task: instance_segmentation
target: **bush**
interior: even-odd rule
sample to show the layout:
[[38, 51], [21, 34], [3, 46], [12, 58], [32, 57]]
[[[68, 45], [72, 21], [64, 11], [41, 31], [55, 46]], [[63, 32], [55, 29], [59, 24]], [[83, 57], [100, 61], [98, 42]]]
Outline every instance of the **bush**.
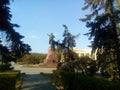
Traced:
[[45, 54], [39, 53], [41, 54], [37, 53], [29, 53], [31, 54], [27, 54], [17, 61], [20, 62], [27, 64], [36, 64], [43, 63], [44, 59], [46, 58], [47, 54]]
[[96, 65], [96, 61], [95, 61], [88, 57], [81, 57], [80, 59], [68, 62], [64, 62], [61, 67], [62, 70], [72, 72], [79, 73], [80, 72], [85, 75], [94, 76], [98, 69], [97, 69]]
[[61, 72], [57, 70], [53, 70], [53, 72], [52, 83], [56, 85], [55, 86], [61, 90], [63, 89], [63, 85], [62, 81]]
[[120, 88], [119, 84], [117, 83], [111, 82], [113, 81], [108, 81], [106, 80], [93, 77], [86, 76], [80, 75], [76, 75], [74, 79], [74, 84], [75, 82], [74, 86], [75, 90], [79, 90], [81, 88], [83, 90], [89, 90], [87, 89], [92, 90], [118, 90], [118, 88]]
[[0, 90], [15, 90], [15, 77], [13, 76], [0, 76]]
[[0, 71], [3, 71], [1, 72], [8, 70], [12, 70], [13, 68], [13, 66], [12, 68], [10, 63], [3, 63], [5, 64], [0, 64]]
[[5, 72], [1, 72], [0, 75], [0, 90], [15, 90], [16, 83], [17, 81], [20, 77], [20, 71], [7, 71]]
[[119, 90], [120, 88], [120, 83], [115, 83], [111, 81], [109, 81], [102, 79], [93, 77], [87, 76], [81, 74], [77, 74], [75, 73], [69, 72], [58, 70], [57, 70], [53, 72], [54, 76], [53, 78], [53, 82], [56, 86], [60, 88], [61, 86], [63, 90]]

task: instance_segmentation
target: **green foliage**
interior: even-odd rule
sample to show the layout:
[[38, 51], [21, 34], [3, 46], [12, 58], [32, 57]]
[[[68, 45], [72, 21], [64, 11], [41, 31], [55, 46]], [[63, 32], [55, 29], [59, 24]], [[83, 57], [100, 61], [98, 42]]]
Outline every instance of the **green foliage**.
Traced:
[[26, 64], [36, 64], [43, 63], [43, 62], [45, 59], [47, 55], [48, 54], [44, 54], [40, 53], [42, 54], [36, 53], [29, 53], [31, 54], [27, 54], [19, 60], [18, 59], [18, 63], [20, 61], [21, 63], [21, 61]]
[[91, 14], [87, 15], [86, 14], [86, 18], [80, 20], [85, 21], [87, 22], [86, 26], [91, 29], [89, 29], [89, 33], [86, 34], [89, 35], [89, 39], [91, 39], [93, 40], [91, 44], [92, 49], [92, 53], [96, 53], [99, 67], [100, 67], [102, 74], [104, 73], [104, 72], [108, 74], [105, 74], [111, 77], [118, 76], [119, 76], [120, 79], [120, 37], [119, 39], [120, 31], [119, 27], [120, 21], [119, 13], [120, 15], [120, 9], [118, 9], [118, 8], [115, 1], [119, 2], [116, 0], [93, 0], [85, 0], [85, 7], [82, 9], [86, 9], [91, 8], [92, 12]]
[[103, 79], [91, 77], [83, 75], [70, 72], [57, 70], [53, 72], [54, 77], [53, 78], [53, 83], [59, 88], [61, 88], [61, 90], [119, 90], [120, 86], [119, 83], [120, 85], [120, 83], [108, 81]]
[[8, 70], [12, 70], [13, 68], [10, 63], [2, 63], [4, 64], [0, 64], [0, 71], [4, 72], [4, 71]]
[[118, 8], [120, 9], [120, 0], [115, 0]]
[[82, 57], [73, 61], [64, 63], [61, 68], [61, 70], [68, 71], [69, 72], [82, 73], [84, 75], [94, 76], [94, 75], [97, 71], [98, 69], [97, 68], [96, 61], [95, 61], [88, 57]]
[[[24, 38], [25, 37], [19, 34], [19, 33], [15, 31], [15, 27], [19, 27], [19, 25], [11, 23], [12, 14], [10, 13], [10, 9], [9, 4], [10, 6], [10, 0], [0, 0], [0, 34], [3, 34], [0, 37], [0, 57], [1, 55], [0, 63], [7, 63], [11, 61], [15, 61], [18, 59], [16, 58], [21, 58], [24, 54], [29, 53], [29, 52], [31, 49], [29, 45], [28, 44], [24, 44], [22, 40], [20, 40]], [[7, 42], [7, 44], [4, 44], [4, 42]]]
[[80, 66], [81, 66], [82, 72], [83, 74], [91, 76], [95, 76], [94, 75], [97, 71], [98, 70], [97, 67], [96, 61], [91, 59], [92, 58], [90, 58], [86, 56], [87, 57], [82, 57], [75, 63]]
[[51, 81], [52, 81], [53, 84], [58, 88], [60, 89], [58, 90], [64, 90], [63, 87], [64, 89], [63, 85], [61, 73], [59, 70], [54, 70], [53, 72], [53, 76]]
[[63, 51], [64, 61], [65, 62], [70, 62], [78, 59], [80, 57], [74, 52], [72, 52], [74, 51], [70, 49], [66, 49]]
[[101, 73], [101, 75], [105, 78], [112, 79], [116, 80], [114, 79], [118, 79], [118, 74], [117, 61], [114, 60], [115, 57], [113, 56], [113, 52], [112, 52], [108, 54], [105, 53], [107, 52], [102, 51], [102, 53], [98, 53], [97, 55], [98, 59], [97, 63], [98, 61], [98, 66]]
[[[63, 59], [61, 55], [61, 59], [65, 60], [63, 62], [59, 62], [58, 65], [59, 70], [60, 68], [63, 69], [74, 72], [74, 71], [76, 68], [75, 69], [75, 65], [74, 61], [78, 60], [79, 58], [78, 54], [77, 54], [71, 50], [67, 51], [67, 50], [63, 52], [62, 51]], [[68, 52], [69, 52], [69, 53], [68, 54]]]
[[80, 35], [78, 34], [79, 35], [74, 35], [70, 33], [67, 26], [65, 25], [62, 26], [65, 28], [63, 35], [63, 39], [64, 37], [62, 44], [62, 46], [61, 46], [63, 50], [64, 63], [65, 62], [69, 62], [75, 60], [75, 56], [77, 56], [76, 59], [78, 57], [76, 53], [74, 52], [73, 51], [73, 47], [77, 46], [76, 45], [75, 39]]
[[[75, 56], [74, 58], [75, 54], [73, 51], [73, 47], [77, 46], [76, 45], [75, 38], [76, 38], [80, 35], [79, 34], [75, 35], [72, 35], [69, 31], [67, 26], [65, 25], [62, 26], [65, 28], [65, 29], [63, 33], [63, 39], [61, 44], [59, 41], [58, 39], [58, 41], [54, 41], [54, 37], [55, 38], [53, 34], [52, 33], [48, 36], [50, 36], [50, 41], [52, 44], [51, 49], [52, 47], [54, 51], [56, 49], [58, 57], [58, 62], [66, 62], [74, 60]], [[57, 46], [57, 49], [54, 47]], [[79, 56], [75, 55], [78, 56], [76, 58]]]
[[64, 47], [70, 49], [68, 48], [72, 48], [76, 46], [75, 40], [75, 36], [71, 34], [68, 30], [68, 27], [65, 25], [62, 26], [65, 28], [63, 35], [64, 39], [63, 40]]
[[15, 77], [9, 76], [11, 77], [7, 76], [0, 76], [0, 81], [1, 81], [0, 85], [0, 89], [3, 90], [15, 90]]
[[59, 62], [60, 62], [62, 58], [62, 47], [59, 45], [58, 45], [56, 50], [57, 52], [58, 63]]
[[8, 72], [4, 72], [0, 73], [0, 90], [17, 90], [15, 88], [17, 79], [20, 79], [20, 71], [10, 71]]

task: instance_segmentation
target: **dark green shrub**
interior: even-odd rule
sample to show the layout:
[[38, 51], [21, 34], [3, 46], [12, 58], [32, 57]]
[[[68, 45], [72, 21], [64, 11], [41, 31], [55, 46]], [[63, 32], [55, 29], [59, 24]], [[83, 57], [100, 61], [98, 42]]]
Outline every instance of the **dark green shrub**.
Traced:
[[0, 71], [3, 71], [1, 72], [8, 70], [12, 70], [13, 68], [10, 63], [3, 63], [5, 64], [0, 64]]
[[1, 72], [0, 75], [0, 90], [15, 90], [16, 82], [20, 77], [20, 71], [8, 71], [4, 72]]
[[6, 75], [4, 76], [0, 75], [0, 90], [15, 90], [15, 88], [16, 78], [14, 76], [10, 76]]
[[60, 89], [64, 87], [63, 86], [61, 74], [59, 71], [60, 70], [54, 70], [53, 73], [52, 83], [55, 84], [56, 87]]
[[63, 72], [61, 72], [61, 74], [62, 80], [61, 80], [63, 84], [64, 90], [75, 90], [74, 83], [75, 83], [74, 80], [75, 74], [71, 73], [71, 74]]
[[75, 75], [74, 82], [75, 83], [74, 86], [76, 89], [74, 90], [80, 90], [81, 87], [81, 90], [120, 90], [120, 86], [119, 83], [115, 83], [111, 81], [108, 81], [103, 79], [92, 77], [81, 75]]
[[53, 77], [55, 85], [57, 85], [57, 87], [61, 87], [61, 85], [64, 89], [62, 90], [120, 90], [120, 83], [116, 82], [118, 83], [115, 83], [111, 81], [106, 80], [98, 78], [87, 76], [81, 74], [69, 72], [60, 70], [55, 70], [57, 71], [53, 71], [55, 72], [53, 73], [55, 77]]
[[78, 73], [80, 72], [85, 75], [94, 76], [96, 73], [98, 69], [97, 68], [96, 61], [95, 61], [88, 57], [81, 57], [80, 59], [71, 61], [69, 62], [64, 62], [61, 67], [62, 70], [71, 72]]

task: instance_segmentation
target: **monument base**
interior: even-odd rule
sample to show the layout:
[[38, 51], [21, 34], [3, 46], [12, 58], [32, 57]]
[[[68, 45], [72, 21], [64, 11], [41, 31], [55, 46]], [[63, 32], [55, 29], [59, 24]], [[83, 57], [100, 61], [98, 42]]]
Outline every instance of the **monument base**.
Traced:
[[48, 52], [46, 59], [44, 60], [44, 64], [47, 65], [56, 65], [58, 61], [57, 59], [57, 55], [56, 51], [51, 48], [50, 49], [49, 47]]

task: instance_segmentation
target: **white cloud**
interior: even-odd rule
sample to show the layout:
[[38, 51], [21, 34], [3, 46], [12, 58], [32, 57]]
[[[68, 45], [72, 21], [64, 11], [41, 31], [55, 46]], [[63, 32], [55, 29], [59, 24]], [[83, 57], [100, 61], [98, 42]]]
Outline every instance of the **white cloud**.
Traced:
[[37, 39], [39, 37], [35, 35], [33, 35], [29, 36], [33, 39]]

